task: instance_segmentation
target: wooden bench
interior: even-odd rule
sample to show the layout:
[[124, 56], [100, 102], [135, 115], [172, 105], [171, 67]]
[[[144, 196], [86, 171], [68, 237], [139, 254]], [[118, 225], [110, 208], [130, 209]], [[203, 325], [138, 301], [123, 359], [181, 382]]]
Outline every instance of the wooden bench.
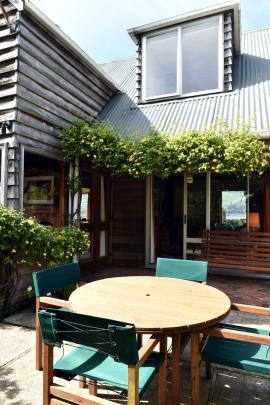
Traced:
[[270, 273], [270, 233], [258, 232], [234, 231], [212, 230], [204, 230], [202, 237], [202, 255], [199, 260], [207, 260], [210, 267], [229, 269], [245, 270], [247, 271], [265, 273]]

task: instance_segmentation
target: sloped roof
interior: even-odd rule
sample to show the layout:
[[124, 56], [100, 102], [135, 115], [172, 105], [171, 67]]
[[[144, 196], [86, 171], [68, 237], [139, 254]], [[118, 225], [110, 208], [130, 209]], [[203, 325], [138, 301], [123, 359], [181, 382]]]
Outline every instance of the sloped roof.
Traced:
[[101, 64], [102, 69], [117, 82], [122, 90], [121, 94], [116, 94], [101, 112], [100, 118], [108, 120], [118, 127], [123, 134], [148, 132], [151, 127], [170, 133], [175, 133], [185, 129], [195, 129], [210, 128], [220, 119], [225, 119], [231, 127], [235, 127], [237, 120], [245, 123], [250, 121], [253, 130], [261, 133], [264, 138], [270, 136], [270, 28], [266, 28], [241, 34], [241, 53], [235, 57], [233, 76], [233, 91], [221, 93], [179, 99], [175, 100], [142, 104], [136, 104], [136, 61], [135, 57], [112, 61]]

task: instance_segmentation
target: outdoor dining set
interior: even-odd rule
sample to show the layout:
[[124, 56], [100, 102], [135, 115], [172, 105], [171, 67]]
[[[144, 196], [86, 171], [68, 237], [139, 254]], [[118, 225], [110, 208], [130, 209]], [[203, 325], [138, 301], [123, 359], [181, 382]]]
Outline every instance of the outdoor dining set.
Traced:
[[[232, 310], [270, 316], [269, 308], [232, 303], [227, 295], [218, 289], [207, 285], [208, 263], [203, 261], [158, 258], [155, 276], [133, 276], [108, 278], [82, 285], [79, 263], [71, 263], [33, 273], [33, 277], [36, 296], [36, 368], [43, 371], [43, 404], [114, 404], [109, 392], [117, 392], [122, 400], [126, 398], [128, 405], [137, 405], [157, 375], [158, 381], [158, 401], [159, 405], [179, 404], [181, 400], [181, 356], [187, 344], [191, 341], [191, 383], [192, 389], [191, 400], [193, 405], [200, 404], [200, 366], [205, 363], [206, 378], [211, 378], [211, 363], [262, 374], [270, 375], [270, 340], [269, 331], [246, 326], [242, 326], [221, 322]], [[73, 291], [67, 301], [53, 297], [53, 293], [72, 284], [77, 284], [78, 288]], [[172, 381], [169, 401], [167, 386], [168, 351], [171, 341], [171, 353]], [[53, 357], [54, 347], [70, 346], [56, 362]], [[61, 385], [54, 381], [54, 376], [67, 381]], [[66, 382], [73, 380], [72, 384]]]

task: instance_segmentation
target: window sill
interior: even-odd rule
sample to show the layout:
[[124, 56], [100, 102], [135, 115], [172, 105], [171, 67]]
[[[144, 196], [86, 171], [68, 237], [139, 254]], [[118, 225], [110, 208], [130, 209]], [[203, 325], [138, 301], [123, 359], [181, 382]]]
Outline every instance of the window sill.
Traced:
[[199, 98], [203, 98], [209, 96], [214, 96], [215, 94], [226, 93], [233, 91], [231, 90], [227, 90], [221, 89], [223, 90], [215, 90], [202, 92], [190, 93], [183, 95], [166, 96], [162, 97], [153, 98], [144, 100], [140, 100], [138, 101], [138, 105], [142, 105], [153, 104], [162, 102], [173, 101], [178, 101], [188, 99]]

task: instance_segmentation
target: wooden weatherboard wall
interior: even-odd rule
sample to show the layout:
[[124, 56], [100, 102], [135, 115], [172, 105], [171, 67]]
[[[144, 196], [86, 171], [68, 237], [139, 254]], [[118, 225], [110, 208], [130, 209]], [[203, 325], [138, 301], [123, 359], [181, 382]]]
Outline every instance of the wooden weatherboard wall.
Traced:
[[0, 17], [0, 143], [8, 142], [7, 166], [8, 170], [6, 204], [12, 208], [20, 209], [20, 169], [23, 157], [21, 150], [22, 145], [33, 148], [37, 153], [50, 153], [57, 157], [62, 158], [62, 146], [59, 140], [58, 133], [59, 129], [67, 127], [77, 118], [85, 119], [90, 122], [102, 109], [117, 89], [105, 76], [97, 70], [86, 56], [82, 56], [75, 44], [70, 41], [66, 47], [67, 37], [61, 40], [61, 31], [58, 37], [54, 33], [58, 28], [51, 23], [38, 11], [33, 12], [20, 0], [6, 0], [1, 2]]
[[98, 114], [112, 95], [112, 90], [87, 67], [83, 65], [80, 61], [61, 45], [55, 41], [48, 32], [40, 26], [30, 17], [22, 13], [20, 20], [19, 45], [18, 83], [17, 96], [17, 116], [14, 130], [19, 137], [29, 144], [39, 142], [51, 149], [62, 149], [57, 134], [58, 128], [67, 127], [78, 117], [89, 121]]

